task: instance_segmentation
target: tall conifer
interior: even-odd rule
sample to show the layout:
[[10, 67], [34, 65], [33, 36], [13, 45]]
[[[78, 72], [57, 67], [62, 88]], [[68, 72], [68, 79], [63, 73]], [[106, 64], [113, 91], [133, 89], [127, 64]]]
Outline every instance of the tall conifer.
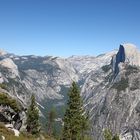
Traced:
[[63, 122], [64, 120], [63, 136], [63, 140], [79, 140], [83, 139], [82, 137], [84, 132], [87, 128], [87, 119], [84, 114], [83, 105], [80, 95], [80, 91], [78, 87], [75, 82], [73, 82], [68, 95], [69, 97], [66, 110], [64, 117], [64, 118]]
[[27, 132], [32, 133], [30, 134], [35, 134], [35, 135], [39, 134], [39, 126], [40, 128], [39, 119], [39, 111], [36, 104], [34, 95], [32, 95], [31, 99], [31, 103], [28, 109], [27, 114], [27, 123], [26, 121], [27, 127]]

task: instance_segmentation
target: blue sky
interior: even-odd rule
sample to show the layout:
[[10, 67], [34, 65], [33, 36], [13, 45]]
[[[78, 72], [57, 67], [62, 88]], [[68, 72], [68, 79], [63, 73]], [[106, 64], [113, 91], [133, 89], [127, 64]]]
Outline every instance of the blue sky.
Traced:
[[72, 55], [96, 55], [110, 51], [118, 48], [119, 44], [129, 42], [135, 44], [140, 50], [140, 0], [0, 0], [0, 48], [4, 49], [10, 52], [21, 55], [31, 54], [40, 55], [51, 55], [62, 56], [66, 57]]

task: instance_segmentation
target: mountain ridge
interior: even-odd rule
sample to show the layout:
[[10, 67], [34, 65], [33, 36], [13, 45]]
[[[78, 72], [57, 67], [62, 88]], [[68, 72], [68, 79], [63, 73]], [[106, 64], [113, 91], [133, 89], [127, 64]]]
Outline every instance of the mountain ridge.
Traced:
[[[58, 116], [62, 117], [61, 110], [65, 105], [67, 100], [67, 93], [68, 89], [73, 81], [76, 81], [80, 87], [81, 91], [81, 95], [84, 101], [84, 106], [86, 110], [90, 112], [90, 118], [92, 122], [92, 129], [90, 133], [98, 140], [102, 140], [102, 131], [107, 127], [111, 129], [114, 134], [116, 132], [120, 134], [121, 140], [124, 140], [124, 135], [132, 136], [132, 132], [139, 132], [138, 127], [139, 129], [140, 123], [138, 118], [139, 110], [139, 105], [140, 97], [138, 93], [139, 89], [139, 61], [139, 52], [133, 45], [129, 44], [123, 44], [118, 51], [112, 51], [108, 53], [100, 55], [96, 57], [90, 56], [73, 56], [68, 58], [64, 58], [48, 56], [43, 57], [31, 55], [25, 56], [20, 56], [9, 54], [0, 55], [0, 82], [6, 84], [8, 88], [8, 93], [12, 96], [18, 100], [21, 99], [28, 105], [30, 97], [33, 93], [36, 97], [37, 101], [40, 106], [42, 117], [45, 116], [45, 109], [54, 106], [57, 110], [59, 112]], [[128, 123], [128, 119], [131, 123], [133, 119], [138, 122], [135, 125], [136, 129], [131, 128], [133, 127]], [[125, 109], [116, 102], [122, 102], [126, 103], [130, 106], [124, 105]], [[118, 112], [118, 117], [120, 120], [114, 117], [114, 111]], [[125, 111], [131, 117], [126, 118], [124, 114]], [[127, 130], [131, 130], [129, 135], [127, 133], [123, 133]], [[10, 63], [10, 68], [7, 64], [7, 58]], [[119, 110], [123, 109], [123, 114], [120, 114]], [[126, 99], [121, 97], [125, 94]], [[130, 125], [125, 126], [126, 122]], [[129, 61], [125, 58], [129, 57]], [[131, 103], [136, 105], [131, 106]], [[110, 109], [109, 105], [113, 106]], [[121, 119], [123, 120], [121, 124]], [[134, 139], [135, 140], [136, 136], [135, 135]], [[137, 81], [137, 84], [134, 82]], [[115, 128], [114, 123], [116, 126]]]

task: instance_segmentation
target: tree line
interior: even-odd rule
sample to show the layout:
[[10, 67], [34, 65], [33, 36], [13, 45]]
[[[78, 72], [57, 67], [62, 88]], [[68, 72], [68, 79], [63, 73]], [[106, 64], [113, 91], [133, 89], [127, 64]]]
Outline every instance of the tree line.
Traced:
[[[64, 116], [62, 120], [63, 121], [62, 126], [62, 131], [61, 135], [59, 139], [62, 140], [91, 140], [88, 132], [90, 131], [90, 122], [88, 113], [86, 113], [83, 107], [83, 102], [80, 95], [80, 91], [79, 88], [75, 82], [73, 82], [69, 90], [68, 95], [68, 99], [66, 108]], [[27, 123], [26, 121], [27, 128], [27, 132], [33, 135], [39, 135], [40, 131], [39, 115], [39, 111], [36, 103], [35, 98], [32, 94], [31, 101], [31, 103], [28, 109], [27, 114]], [[55, 121], [56, 115], [56, 113], [54, 109], [53, 109], [49, 112], [48, 116], [47, 120], [48, 120], [47, 126], [48, 130], [47, 129], [47, 134], [51, 136], [53, 133], [53, 125]], [[119, 139], [118, 135], [113, 136], [111, 132], [112, 131], [110, 131], [106, 129], [104, 132], [104, 139], [107, 140], [119, 140]]]

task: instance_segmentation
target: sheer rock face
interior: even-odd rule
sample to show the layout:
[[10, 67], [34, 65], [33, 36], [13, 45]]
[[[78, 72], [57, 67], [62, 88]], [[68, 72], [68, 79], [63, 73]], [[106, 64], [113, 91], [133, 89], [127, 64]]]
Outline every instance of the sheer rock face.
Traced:
[[125, 52], [125, 62], [129, 63], [131, 65], [140, 66], [140, 54], [139, 50], [137, 50], [136, 46], [132, 44], [125, 44], [123, 45]]
[[[91, 122], [93, 122], [91, 134], [96, 137], [93, 139], [102, 140], [103, 135], [102, 137], [103, 131], [106, 127], [107, 128], [111, 129], [114, 134], [116, 133], [121, 135], [120, 136], [121, 140], [134, 140], [132, 139], [139, 140], [140, 138], [140, 69], [139, 65], [138, 60], [139, 55], [135, 55], [139, 52], [137, 51], [133, 51], [137, 49], [136, 48], [125, 46], [125, 47], [121, 46], [118, 52], [115, 57], [114, 55], [112, 62], [113, 61], [112, 65], [106, 67], [108, 67], [108, 71], [104, 71], [104, 69], [101, 70], [95, 73], [95, 72], [91, 73], [84, 84], [83, 88], [82, 89], [82, 94], [84, 98], [85, 108], [89, 110]], [[114, 73], [114, 68], [115, 70], [116, 66], [118, 66], [117, 73]], [[135, 56], [135, 58], [134, 58], [130, 56]], [[127, 50], [132, 50], [130, 51]], [[132, 53], [129, 52], [134, 52]]]
[[120, 62], [124, 62], [122, 63], [126, 62], [124, 63], [135, 66], [140, 66], [140, 54], [139, 50], [137, 50], [136, 46], [132, 44], [123, 44], [122, 46], [121, 44], [119, 50], [117, 54], [113, 60], [113, 68], [116, 74], [119, 72], [119, 66], [118, 66]]
[[63, 59], [64, 58], [45, 56], [47, 57], [31, 56], [18, 56], [11, 54], [0, 55], [1, 62], [8, 58], [16, 67], [12, 68], [15, 69], [14, 73], [19, 73], [14, 77], [12, 77], [10, 71], [12, 70], [7, 65], [3, 67], [3, 66], [0, 62], [0, 79], [1, 83], [5, 83], [7, 85], [10, 96], [12, 96], [21, 102], [24, 106], [28, 105], [31, 94], [35, 94], [38, 103], [41, 108], [43, 114], [43, 109], [46, 105], [51, 106], [51, 104], [60, 110], [66, 102], [67, 96], [67, 88], [71, 86], [72, 81], [77, 81], [81, 89], [81, 95], [84, 100], [84, 105], [85, 109], [89, 111], [92, 128], [91, 133], [95, 140], [103, 140], [102, 133], [105, 128], [110, 128], [114, 134], [116, 133], [120, 134], [121, 140], [139, 140], [140, 124], [140, 58], [139, 52], [134, 45], [130, 44], [120, 45], [119, 51], [113, 51], [109, 53], [103, 54], [96, 57], [88, 56], [73, 56], [69, 58]]
[[[118, 81], [115, 83], [110, 84], [109, 82], [106, 86], [106, 84], [105, 80], [110, 74], [105, 77], [105, 75], [99, 75], [95, 77], [94, 73], [85, 84], [86, 86], [86, 91], [84, 90], [83, 92], [89, 91], [89, 95], [88, 96], [86, 95], [84, 99], [85, 99], [84, 103], [87, 110], [89, 110], [90, 114], [90, 118], [92, 123], [92, 130], [91, 134], [95, 137], [93, 139], [102, 140], [102, 133], [105, 128], [107, 128], [111, 129], [113, 133], [121, 134], [122, 138], [126, 140], [125, 137], [127, 135], [131, 135], [133, 139], [136, 139], [137, 138], [133, 138], [137, 135], [133, 135], [133, 131], [140, 134], [140, 104], [140, 85], [138, 82], [136, 85], [136, 81], [140, 81], [140, 71], [136, 74], [131, 74], [129, 77], [128, 82], [130, 83], [129, 85], [125, 85], [127, 81], [126, 80], [128, 79]], [[102, 81], [98, 81], [98, 84], [94, 85], [94, 78], [103, 79], [101, 78], [105, 79]], [[128, 130], [134, 130], [130, 132], [121, 133], [127, 126]], [[123, 76], [121, 73], [121, 78], [123, 78], [125, 74], [125, 72]], [[128, 139], [128, 140], [132, 140], [132, 139]]]

